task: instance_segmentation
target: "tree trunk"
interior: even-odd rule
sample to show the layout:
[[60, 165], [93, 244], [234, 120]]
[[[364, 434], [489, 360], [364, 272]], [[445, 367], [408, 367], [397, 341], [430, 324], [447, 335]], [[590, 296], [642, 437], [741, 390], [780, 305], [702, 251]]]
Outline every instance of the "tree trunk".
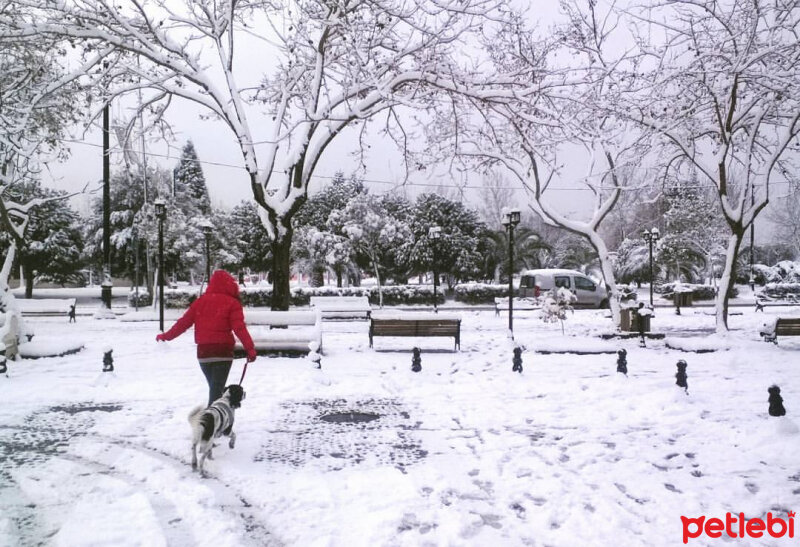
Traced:
[[291, 263], [290, 256], [291, 243], [293, 232], [291, 226], [285, 226], [283, 230], [279, 230], [279, 232], [273, 240], [271, 246], [273, 258], [272, 265], [272, 281], [273, 287], [271, 307], [272, 310], [288, 310], [291, 302], [290, 281], [290, 267]]
[[325, 281], [325, 267], [316, 266], [312, 268], [310, 279], [309, 282], [309, 286], [314, 287], [320, 287], [324, 285]]
[[338, 266], [335, 270], [336, 279], [337, 283], [337, 288], [342, 288], [343, 278], [342, 272], [342, 268]]
[[617, 287], [612, 264], [607, 248], [603, 239], [595, 232], [588, 234], [588, 238], [597, 252], [607, 292], [613, 323], [616, 328], [620, 327], [621, 320], [619, 291]]
[[25, 298], [30, 299], [32, 298], [34, 283], [34, 277], [32, 274], [27, 276], [25, 286]]
[[382, 285], [378, 267], [377, 261], [373, 259], [373, 265], [379, 292], [379, 306], [382, 310], [383, 306], [383, 298]]
[[735, 274], [736, 262], [741, 244], [743, 240], [745, 230], [740, 227], [732, 228], [732, 233], [729, 237], [724, 270], [719, 285], [716, 301], [716, 332], [729, 331], [727, 320], [728, 316], [729, 298], [735, 282]]

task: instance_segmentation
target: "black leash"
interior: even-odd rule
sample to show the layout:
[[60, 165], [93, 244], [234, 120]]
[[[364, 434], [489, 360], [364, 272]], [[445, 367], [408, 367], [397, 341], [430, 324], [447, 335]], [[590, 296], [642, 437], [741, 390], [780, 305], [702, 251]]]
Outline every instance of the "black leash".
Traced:
[[247, 361], [246, 360], [243, 371], [239, 384], [240, 387], [242, 383], [246, 373], [249, 362]]

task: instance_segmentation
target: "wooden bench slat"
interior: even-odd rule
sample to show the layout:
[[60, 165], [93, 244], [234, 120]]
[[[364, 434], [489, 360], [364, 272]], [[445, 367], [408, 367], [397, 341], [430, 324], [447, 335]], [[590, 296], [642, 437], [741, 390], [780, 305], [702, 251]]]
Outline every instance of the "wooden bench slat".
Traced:
[[371, 348], [373, 344], [373, 336], [421, 337], [435, 336], [454, 337], [456, 347], [460, 349], [460, 319], [414, 318], [405, 319], [393, 318], [382, 319], [378, 318], [371, 318], [369, 334]]
[[774, 331], [770, 332], [764, 331], [760, 333], [764, 338], [765, 341], [771, 341], [777, 344], [777, 336], [800, 336], [800, 318], [777, 318], [776, 321]]

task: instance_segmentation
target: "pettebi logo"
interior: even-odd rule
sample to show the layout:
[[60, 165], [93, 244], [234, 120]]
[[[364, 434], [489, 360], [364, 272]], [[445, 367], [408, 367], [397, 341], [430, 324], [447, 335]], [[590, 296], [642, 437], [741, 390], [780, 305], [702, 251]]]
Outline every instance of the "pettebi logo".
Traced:
[[687, 544], [690, 539], [694, 539], [704, 535], [710, 538], [720, 538], [724, 532], [729, 538], [760, 538], [766, 534], [772, 538], [795, 537], [794, 519], [795, 511], [788, 511], [786, 519], [774, 516], [770, 511], [765, 519], [755, 518], [746, 520], [743, 512], [736, 515], [726, 513], [725, 519], [700, 517], [692, 518], [681, 516], [683, 528], [683, 543]]

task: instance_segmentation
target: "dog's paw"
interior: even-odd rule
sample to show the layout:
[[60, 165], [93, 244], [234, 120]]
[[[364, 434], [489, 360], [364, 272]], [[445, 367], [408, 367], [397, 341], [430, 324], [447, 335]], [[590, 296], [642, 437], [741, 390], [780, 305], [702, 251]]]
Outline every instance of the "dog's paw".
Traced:
[[231, 439], [228, 444], [229, 444], [229, 448], [232, 449], [235, 447], [235, 441], [232, 439]]

